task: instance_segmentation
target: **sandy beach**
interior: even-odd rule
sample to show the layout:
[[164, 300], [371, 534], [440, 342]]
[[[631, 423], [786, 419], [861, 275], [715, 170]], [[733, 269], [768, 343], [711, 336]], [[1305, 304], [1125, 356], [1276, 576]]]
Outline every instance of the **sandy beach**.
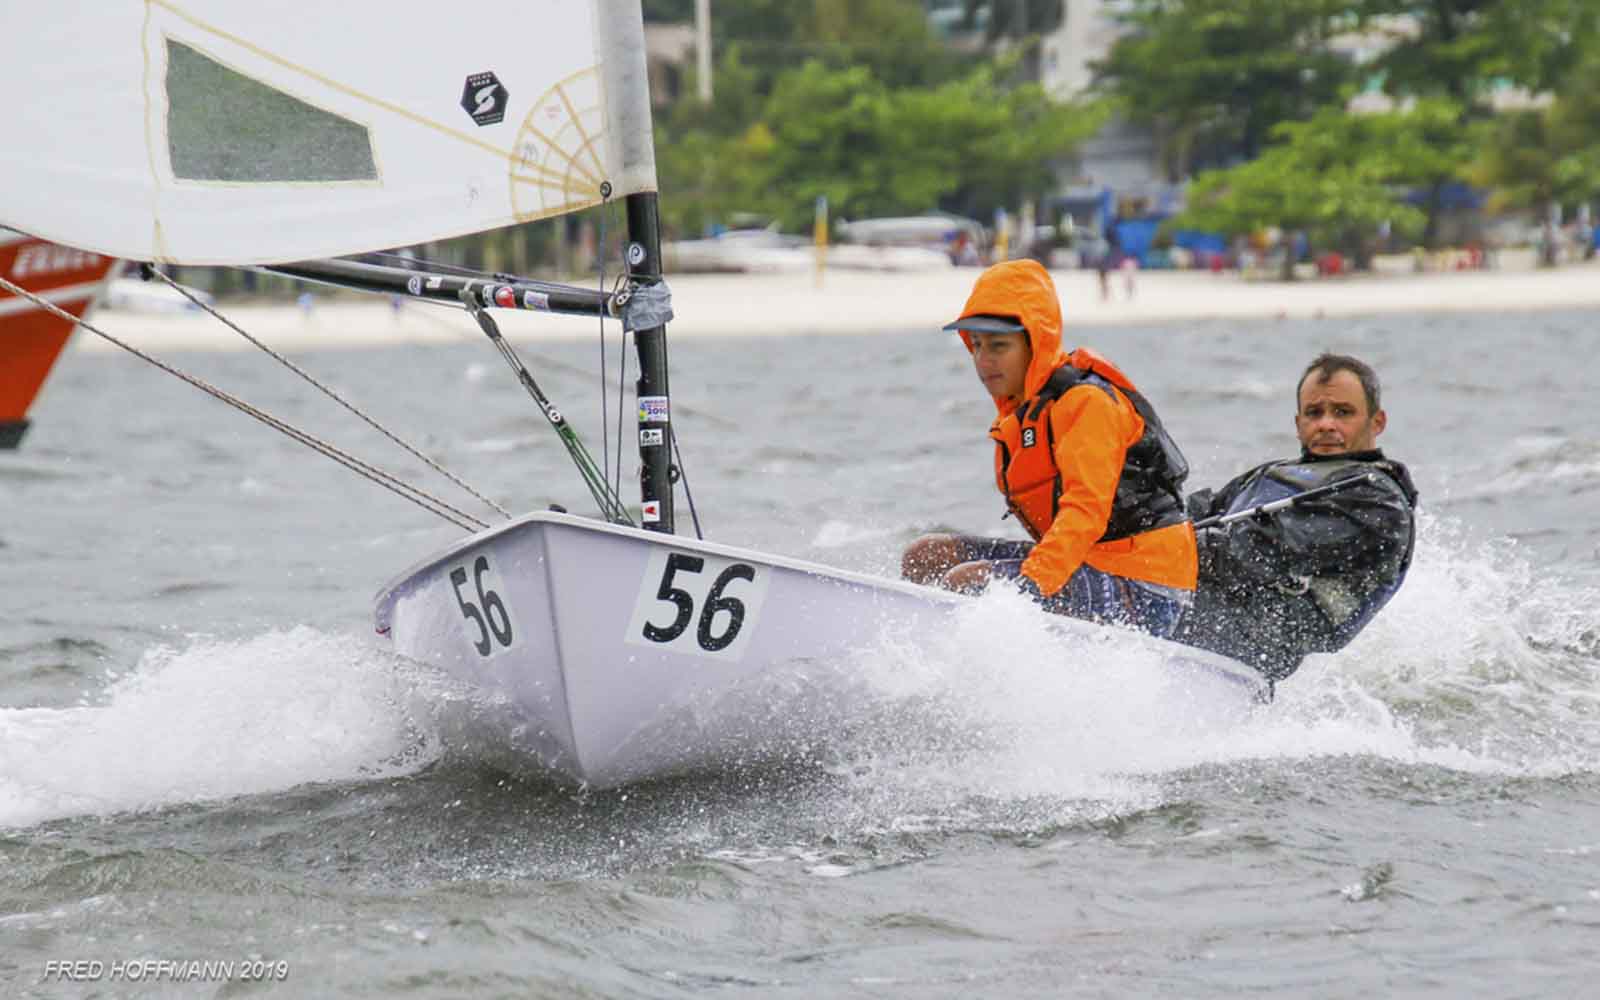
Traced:
[[[1131, 298], [1120, 275], [1113, 275], [1110, 299], [1102, 299], [1096, 273], [1083, 270], [1053, 271], [1069, 328], [1208, 320], [1331, 317], [1431, 311], [1501, 311], [1600, 308], [1600, 260], [1548, 270], [1533, 269], [1530, 259], [1508, 253], [1498, 270], [1413, 273], [1393, 262], [1377, 273], [1291, 282], [1191, 271], [1154, 271], [1137, 273]], [[952, 269], [901, 273], [831, 271], [818, 283], [811, 273], [669, 275], [676, 315], [672, 336], [810, 335], [935, 329], [958, 314], [978, 270]], [[222, 303], [222, 312], [240, 327], [275, 348], [302, 349], [319, 345], [440, 341], [481, 336], [463, 312], [443, 305], [358, 297], [353, 294], [318, 294], [308, 310], [289, 304]], [[212, 318], [196, 312], [158, 313], [101, 308], [91, 320], [107, 332], [144, 348], [239, 349], [250, 345]], [[530, 340], [595, 336], [595, 319], [500, 311], [496, 315], [508, 337]], [[97, 336], [79, 336], [74, 350], [115, 349]]]

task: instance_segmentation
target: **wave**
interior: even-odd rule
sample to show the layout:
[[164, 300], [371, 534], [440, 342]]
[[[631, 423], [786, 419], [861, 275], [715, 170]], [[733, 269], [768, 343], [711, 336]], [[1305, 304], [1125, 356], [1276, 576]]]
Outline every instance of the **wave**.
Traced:
[[235, 642], [197, 638], [181, 649], [165, 646], [147, 651], [133, 670], [113, 680], [93, 703], [65, 709], [0, 709], [0, 827], [29, 825], [68, 816], [101, 815], [275, 791], [305, 783], [370, 778], [407, 773], [425, 765], [437, 751], [437, 734], [406, 706], [415, 680], [390, 657], [351, 637], [330, 636], [302, 626]]
[[865, 817], [952, 816], [982, 801], [995, 816], [1033, 810], [1028, 827], [1142, 810], [1168, 801], [1174, 784], [1194, 772], [1352, 757], [1467, 774], [1539, 779], [1600, 771], [1600, 632], [1591, 616], [1600, 594], [1574, 581], [1535, 569], [1511, 541], [1472, 543], [1458, 523], [1420, 515], [1418, 553], [1404, 589], [1356, 642], [1337, 654], [1311, 656], [1266, 706], [1242, 706], [1235, 695], [1176, 683], [1157, 657], [1121, 641], [1109, 629], [1097, 650], [1059, 635], [1020, 597], [995, 593], [974, 603], [951, 631], [936, 637], [891, 634], [838, 672], [853, 687], [847, 719], [835, 720], [829, 765], [852, 790], [845, 798]]

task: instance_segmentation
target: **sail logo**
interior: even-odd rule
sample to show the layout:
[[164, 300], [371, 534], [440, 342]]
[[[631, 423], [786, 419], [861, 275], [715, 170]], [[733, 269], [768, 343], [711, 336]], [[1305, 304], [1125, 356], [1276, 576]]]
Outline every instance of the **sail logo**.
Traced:
[[102, 258], [97, 254], [53, 244], [34, 243], [21, 247], [13, 261], [9, 277], [15, 279], [41, 275], [67, 273], [85, 270], [97, 265]]
[[463, 110], [467, 112], [480, 127], [503, 121], [509, 96], [509, 92], [492, 71], [469, 75], [466, 79], [460, 103]]

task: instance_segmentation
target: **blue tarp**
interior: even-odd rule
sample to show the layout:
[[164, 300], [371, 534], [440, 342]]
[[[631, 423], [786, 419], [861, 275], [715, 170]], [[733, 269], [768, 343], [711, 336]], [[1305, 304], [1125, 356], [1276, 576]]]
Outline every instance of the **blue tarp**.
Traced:
[[1174, 245], [1196, 253], [1222, 254], [1228, 250], [1228, 241], [1223, 234], [1191, 230], [1177, 230], [1172, 234]]
[[[1446, 210], [1481, 209], [1486, 201], [1486, 193], [1461, 182], [1451, 182], [1442, 186], [1440, 193], [1441, 207]], [[1406, 196], [1406, 202], [1419, 207], [1427, 204], [1431, 189], [1427, 187], [1411, 189]]]

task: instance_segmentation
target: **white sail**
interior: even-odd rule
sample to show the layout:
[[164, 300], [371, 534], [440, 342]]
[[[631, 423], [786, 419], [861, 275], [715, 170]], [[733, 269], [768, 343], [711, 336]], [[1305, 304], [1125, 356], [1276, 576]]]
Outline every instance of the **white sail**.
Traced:
[[0, 151], [0, 223], [52, 241], [124, 258], [192, 264], [274, 263], [405, 246], [569, 212], [601, 202], [603, 183], [614, 197], [656, 189], [639, 0], [504, 0], [422, 10], [390, 0], [358, 0], [286, 5], [247, 0], [68, 0], [46, 5], [0, 0], [0, 87], [10, 96]]

